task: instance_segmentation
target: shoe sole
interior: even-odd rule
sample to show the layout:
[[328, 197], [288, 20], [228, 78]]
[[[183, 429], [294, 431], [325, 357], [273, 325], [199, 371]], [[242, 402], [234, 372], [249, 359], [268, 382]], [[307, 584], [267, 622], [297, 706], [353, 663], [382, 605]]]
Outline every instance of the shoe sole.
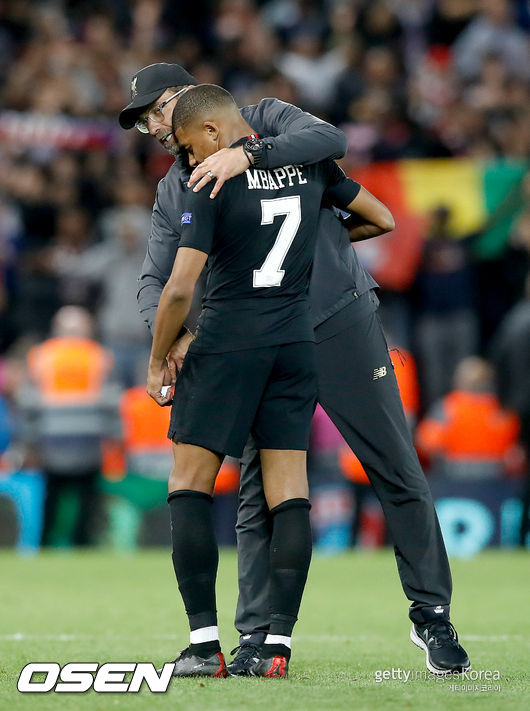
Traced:
[[276, 679], [276, 678], [281, 679], [287, 679], [288, 677], [288, 673], [282, 674], [258, 674], [251, 672], [248, 676], [255, 678], [259, 678]]
[[174, 675], [173, 673], [172, 677], [173, 679], [184, 678], [227, 678], [230, 674], [182, 674]]
[[226, 678], [230, 675], [225, 670], [220, 672], [210, 673], [200, 673], [172, 674], [172, 678]]
[[225, 678], [229, 675], [226, 670], [218, 670], [217, 672], [209, 673], [194, 672], [177, 674], [172, 673], [172, 678]]
[[411, 641], [418, 647], [425, 651], [426, 657], [426, 667], [433, 673], [440, 676], [449, 674], [466, 672], [471, 670], [471, 664], [464, 669], [456, 670], [442, 670], [433, 666], [429, 659], [429, 655], [428, 648], [424, 640], [416, 633], [414, 625], [411, 626], [410, 637]]

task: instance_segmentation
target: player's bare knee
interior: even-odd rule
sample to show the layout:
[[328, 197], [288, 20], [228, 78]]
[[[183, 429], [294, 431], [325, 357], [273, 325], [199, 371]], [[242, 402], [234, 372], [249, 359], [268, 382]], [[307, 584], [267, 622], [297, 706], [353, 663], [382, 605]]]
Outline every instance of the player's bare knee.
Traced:
[[186, 489], [203, 492], [212, 495], [215, 482], [215, 474], [206, 473], [192, 466], [185, 466], [177, 467], [173, 465], [168, 482], [168, 492]]
[[301, 486], [295, 487], [295, 486], [287, 488], [272, 490], [265, 488], [266, 498], [269, 509], [272, 509], [288, 500], [297, 499], [309, 499], [308, 486], [299, 485]]
[[300, 472], [294, 472], [292, 475], [283, 477], [266, 476], [264, 472], [263, 480], [265, 495], [269, 509], [271, 509], [288, 500], [295, 499], [309, 499], [309, 494], [307, 476], [305, 471]]
[[221, 463], [221, 458], [214, 453], [196, 446], [173, 442], [173, 465], [169, 477], [168, 488], [169, 492], [186, 489], [204, 492], [211, 495], [214, 487], [216, 475]]
[[267, 503], [270, 509], [290, 499], [307, 499], [309, 495], [306, 468], [306, 452], [297, 450], [261, 450], [261, 454], [264, 490]]

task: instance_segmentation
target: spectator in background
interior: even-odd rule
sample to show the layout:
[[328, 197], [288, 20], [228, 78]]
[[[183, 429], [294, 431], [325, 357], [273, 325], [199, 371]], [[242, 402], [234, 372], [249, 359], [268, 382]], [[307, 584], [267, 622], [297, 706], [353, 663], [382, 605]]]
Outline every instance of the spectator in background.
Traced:
[[90, 315], [81, 307], [67, 306], [59, 309], [52, 322], [52, 337], [28, 352], [28, 367], [31, 384], [21, 395], [20, 401], [25, 410], [26, 426], [26, 439], [36, 447], [46, 478], [46, 499], [43, 543], [49, 545], [83, 545], [93, 541], [93, 525], [97, 506], [96, 485], [101, 468], [101, 446], [104, 439], [118, 436], [116, 392], [109, 388], [107, 379], [112, 366], [112, 358], [100, 344], [93, 340], [93, 324]]
[[52, 317], [59, 305], [54, 281], [49, 272], [44, 250], [55, 229], [56, 219], [56, 208], [50, 203], [44, 170], [36, 165], [21, 162], [14, 165], [12, 170], [6, 179], [8, 188], [18, 205], [22, 228], [18, 269], [14, 284], [15, 318], [18, 329], [37, 337], [45, 337]]
[[322, 45], [322, 38], [318, 32], [312, 29], [304, 28], [292, 37], [287, 49], [279, 58], [278, 65], [283, 74], [293, 82], [303, 103], [312, 111], [318, 112], [327, 106], [332, 98], [333, 90], [339, 76], [346, 65], [346, 58], [343, 49], [339, 47], [325, 52]]
[[526, 474], [522, 497], [523, 502], [520, 535], [520, 545], [525, 546], [530, 524], [529, 518], [530, 510], [530, 273], [526, 281], [526, 292], [522, 300], [510, 310], [501, 324], [492, 344], [492, 356], [497, 369], [499, 394], [502, 404], [518, 413], [521, 423], [520, 439], [526, 458]]
[[410, 79], [408, 87], [408, 106], [409, 112], [421, 125], [433, 130], [450, 106], [454, 104], [458, 94], [455, 78], [451, 66], [450, 55], [445, 47], [435, 46], [427, 51], [421, 60], [416, 63], [410, 74]]
[[349, 41], [344, 53], [345, 57], [345, 66], [343, 70], [339, 75], [335, 84], [335, 88], [331, 113], [331, 117], [336, 124], [340, 124], [348, 121], [350, 105], [360, 97], [363, 91], [365, 85], [361, 70], [361, 62], [363, 55], [363, 48], [359, 39], [354, 35]]
[[[173, 463], [171, 443], [167, 436], [171, 408], [160, 408], [147, 393], [145, 383], [124, 391], [119, 401], [122, 435], [120, 447], [106, 448], [113, 456], [105, 458], [102, 485], [103, 492], [110, 495], [107, 510], [109, 521], [108, 540], [115, 548], [128, 549], [136, 547], [140, 536], [144, 515], [150, 511], [165, 504], [167, 493], [167, 474]], [[225, 457], [215, 483], [215, 500], [212, 511], [216, 534], [221, 545], [233, 545], [235, 541], [236, 500], [239, 483], [239, 463], [231, 457]]]
[[19, 211], [15, 203], [0, 196], [0, 353], [4, 352], [11, 344], [14, 338], [15, 326], [12, 313], [14, 284], [22, 230], [22, 225]]
[[[527, 283], [530, 272], [530, 206], [524, 210], [516, 221], [510, 237], [507, 251], [505, 257], [505, 277], [507, 296], [509, 300], [509, 305], [513, 306], [521, 299], [526, 302], [528, 295], [528, 287]], [[525, 179], [530, 189], [530, 172]]]
[[481, 110], [498, 113], [505, 111], [508, 107], [508, 81], [510, 77], [505, 64], [501, 55], [494, 53], [490, 53], [484, 57], [476, 81], [465, 91], [464, 96], [467, 102], [471, 105]]
[[[530, 170], [526, 167], [526, 171], [504, 196], [503, 200], [498, 203], [477, 234], [476, 251], [480, 254], [481, 246], [481, 234], [487, 236], [501, 230], [504, 234], [504, 251], [476, 262], [479, 290], [479, 314], [483, 347], [487, 348], [497, 330], [504, 316], [519, 299], [524, 298], [525, 283], [530, 267]], [[513, 167], [518, 168], [517, 162]]]
[[86, 253], [92, 245], [92, 226], [87, 212], [77, 207], [70, 207], [60, 210], [57, 216], [57, 223], [56, 230], [50, 245], [46, 250], [49, 270], [56, 286], [57, 297], [61, 304], [67, 304], [85, 306], [93, 310], [96, 299], [96, 295], [91, 281], [67, 272], [63, 273], [59, 272], [60, 278], [57, 279], [57, 266], [76, 259]]
[[[431, 3], [431, 15], [426, 27], [427, 33], [427, 39], [430, 45], [434, 45], [451, 46], [471, 21], [476, 10], [477, 4], [477, 0], [437, 0], [437, 2]], [[420, 5], [424, 5], [424, 3], [416, 3]]]
[[528, 43], [528, 39], [515, 23], [512, 4], [507, 0], [481, 0], [479, 4], [480, 11], [458, 38], [453, 47], [455, 63], [457, 70], [464, 80], [471, 80], [476, 78], [479, 74], [484, 61], [491, 53], [497, 54], [503, 58], [509, 70], [518, 76], [528, 79], [530, 75], [530, 55]]
[[137, 546], [144, 513], [160, 505], [164, 502], [167, 491], [167, 471], [171, 468], [172, 460], [171, 446], [167, 436], [170, 412], [168, 408], [160, 408], [149, 396], [144, 385], [138, 385], [123, 392], [119, 402], [122, 436], [120, 446], [112, 458], [105, 457], [103, 476], [103, 491], [110, 496], [107, 509], [109, 524], [107, 535], [109, 542], [116, 548], [129, 549]]
[[23, 424], [20, 404], [18, 400], [18, 395], [26, 377], [26, 369], [24, 359], [14, 350], [0, 361], [0, 472], [15, 472], [27, 467], [31, 468], [36, 462], [35, 454], [30, 447], [25, 446], [22, 435]]
[[104, 345], [112, 352], [114, 359], [114, 378], [124, 387], [131, 387], [144, 380], [150, 347], [149, 332], [137, 314], [136, 303], [137, 278], [144, 255], [146, 237], [149, 233], [151, 221], [150, 212], [138, 203], [144, 191], [137, 181], [129, 181], [118, 187], [119, 199], [118, 205], [104, 212], [100, 224], [105, 241], [89, 247], [79, 254], [63, 252], [59, 254], [55, 266], [64, 288], [72, 288], [72, 283], [80, 279], [99, 287], [100, 295], [97, 312], [99, 328]]
[[81, 185], [78, 161], [74, 153], [68, 153], [63, 151], [55, 155], [48, 165], [46, 170], [47, 190], [48, 199], [57, 211], [71, 209], [81, 203]]
[[[45, 492], [44, 478], [38, 467], [38, 459], [34, 450], [25, 440], [23, 433], [23, 417], [18, 395], [27, 377], [25, 358], [17, 347], [13, 347], [5, 358], [0, 359], [0, 499], [7, 499], [11, 503], [16, 519], [16, 527], [17, 549], [20, 553], [29, 554], [36, 552], [40, 545], [42, 532]], [[0, 516], [0, 533], [4, 535], [9, 526], [9, 516], [4, 517], [3, 512]]]
[[454, 376], [454, 390], [435, 404], [417, 427], [416, 443], [419, 450], [433, 461], [433, 471], [461, 481], [472, 480], [478, 482], [505, 476], [507, 462], [517, 443], [520, 426], [518, 417], [514, 412], [504, 411], [494, 391], [494, 370], [488, 362], [478, 357], [469, 357], [459, 363]]
[[450, 228], [451, 213], [448, 208], [441, 206], [432, 211], [431, 221], [415, 286], [416, 305], [419, 314], [416, 331], [416, 343], [422, 378], [422, 393], [426, 404], [430, 405], [448, 392], [456, 365], [464, 358], [475, 353], [478, 346], [478, 325], [475, 310], [475, 297], [474, 274], [466, 242], [456, 239]]

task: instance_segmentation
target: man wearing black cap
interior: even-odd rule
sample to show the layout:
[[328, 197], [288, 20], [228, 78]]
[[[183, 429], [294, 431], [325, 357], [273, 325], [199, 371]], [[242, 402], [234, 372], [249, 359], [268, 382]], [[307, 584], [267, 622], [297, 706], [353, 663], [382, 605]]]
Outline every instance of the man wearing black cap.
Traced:
[[[402, 585], [410, 602], [411, 640], [425, 651], [427, 667], [439, 675], [470, 668], [470, 663], [448, 618], [452, 587], [448, 561], [432, 498], [410, 437], [389, 355], [377, 314], [376, 282], [361, 266], [350, 244], [350, 237], [333, 209], [324, 206], [320, 213], [317, 242], [310, 293], [316, 344], [319, 400], [364, 467], [381, 502], [394, 547]], [[137, 73], [131, 83], [132, 102], [120, 113], [120, 125], [153, 135], [177, 159], [158, 186], [147, 253], [139, 281], [139, 309], [152, 330], [161, 292], [169, 278], [179, 242], [184, 188], [189, 183], [200, 189], [215, 179], [211, 197], [215, 196], [225, 180], [243, 173], [251, 164], [264, 170], [340, 157], [346, 151], [346, 139], [339, 130], [293, 106], [274, 99], [263, 99], [259, 104], [241, 109], [242, 116], [262, 138], [252, 137], [245, 145], [221, 150], [197, 166], [190, 176], [171, 131], [171, 115], [179, 93], [197, 82], [178, 65], [153, 64]], [[266, 637], [268, 621], [268, 554], [270, 542], [267, 504], [263, 493], [259, 456], [251, 441], [243, 453], [238, 517], [239, 597], [235, 624], [241, 635], [237, 655], [227, 668], [232, 675], [246, 675], [256, 660], [257, 650]], [[180, 365], [193, 336], [183, 331], [167, 357], [172, 368]], [[355, 224], [349, 232], [353, 241], [366, 237], [366, 225]], [[170, 385], [176, 374], [168, 374], [166, 385]]]
[[[164, 147], [172, 154], [177, 155], [178, 149], [171, 131], [171, 115], [177, 99], [190, 85], [197, 85], [196, 81], [188, 72], [178, 65], [163, 63], [158, 63], [146, 67], [138, 72], [131, 81], [131, 101], [121, 112], [119, 116], [120, 125], [126, 129], [136, 127], [141, 133], [156, 135]], [[162, 134], [159, 138], [158, 132], [165, 123], [166, 130], [162, 129]], [[157, 129], [153, 132], [150, 127], [150, 123]]]

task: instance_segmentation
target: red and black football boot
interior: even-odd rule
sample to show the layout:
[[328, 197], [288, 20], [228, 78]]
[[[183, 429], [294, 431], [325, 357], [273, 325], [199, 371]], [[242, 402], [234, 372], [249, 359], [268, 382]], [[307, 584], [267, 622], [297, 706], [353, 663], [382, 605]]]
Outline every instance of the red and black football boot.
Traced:
[[171, 676], [176, 677], [227, 677], [228, 674], [224, 656], [222, 652], [216, 652], [207, 657], [202, 657], [192, 653], [189, 647], [181, 652], [179, 656], [175, 661], [175, 666]]
[[260, 660], [250, 668], [249, 672], [251, 676], [270, 678], [287, 678], [289, 665], [290, 651], [287, 647], [286, 652], [283, 654], [273, 652], [272, 654], [266, 649], [267, 645], [264, 645], [260, 651]]

